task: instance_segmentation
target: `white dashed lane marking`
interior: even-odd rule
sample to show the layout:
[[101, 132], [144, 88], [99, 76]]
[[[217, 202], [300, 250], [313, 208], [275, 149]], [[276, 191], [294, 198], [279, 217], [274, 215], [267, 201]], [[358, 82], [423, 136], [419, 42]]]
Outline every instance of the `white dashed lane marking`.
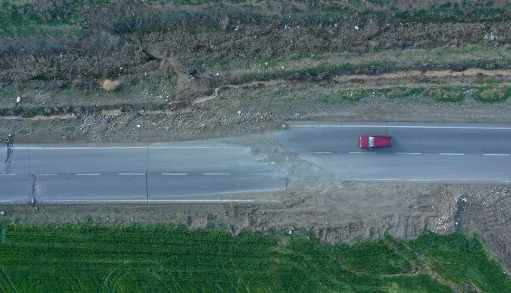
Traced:
[[124, 176], [143, 176], [146, 174], [144, 173], [119, 173], [119, 175]]
[[441, 153], [438, 155], [444, 155], [448, 156], [446, 155], [453, 156], [462, 156], [466, 154], [463, 153]]
[[204, 173], [205, 176], [226, 176], [230, 175], [230, 173]]
[[398, 155], [421, 155], [421, 153], [395, 153]]
[[102, 174], [97, 173], [79, 173], [74, 175], [79, 176], [98, 176]]
[[185, 176], [189, 174], [186, 173], [161, 173], [162, 176]]
[[485, 156], [510, 156], [510, 154], [482, 154]]

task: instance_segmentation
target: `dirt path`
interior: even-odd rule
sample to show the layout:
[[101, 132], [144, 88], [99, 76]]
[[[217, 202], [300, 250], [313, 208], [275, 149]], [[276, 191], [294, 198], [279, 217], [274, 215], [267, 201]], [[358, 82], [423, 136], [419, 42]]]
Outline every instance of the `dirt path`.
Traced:
[[[415, 70], [381, 74], [375, 75], [342, 75], [332, 78], [333, 81], [345, 84], [349, 84], [348, 88], [370, 89], [375, 88], [385, 88], [421, 86], [429, 87], [444, 86], [474, 85], [474, 78], [487, 77], [496, 77], [500, 79], [497, 86], [511, 86], [511, 70], [495, 70], [469, 69], [464, 71], [421, 71]], [[241, 84], [229, 84], [216, 87], [211, 95], [207, 95], [201, 96], [193, 101], [191, 106], [202, 104], [218, 97], [218, 92], [223, 88], [234, 89], [240, 89], [255, 88], [264, 86], [269, 87], [289, 84], [293, 84], [295, 81], [281, 80], [273, 80], [269, 81], [257, 81]], [[192, 111], [189, 107], [178, 111], [162, 110], [144, 111], [143, 115], [173, 115], [177, 113], [188, 113]], [[63, 115], [57, 115], [39, 116], [25, 118], [30, 120], [67, 119], [74, 119], [74, 115], [67, 114]], [[121, 115], [121, 109], [114, 109], [112, 110], [102, 110], [100, 115], [109, 116], [117, 116]], [[431, 78], [440, 79], [442, 82], [419, 81], [420, 78]], [[1, 116], [0, 119], [23, 119], [18, 116]], [[385, 85], [377, 82], [385, 81]]]
[[[449, 71], [445, 70], [439, 71], [421, 71], [415, 70], [381, 74], [377, 75], [344, 75], [334, 78], [335, 81], [341, 82], [345, 82], [353, 80], [377, 80], [381, 79], [390, 80], [407, 80], [419, 77], [444, 78], [467, 77], [496, 77], [511, 78], [511, 70], [494, 70], [472, 69], [468, 69], [464, 71]], [[447, 80], [447, 85], [450, 85], [449, 80]]]

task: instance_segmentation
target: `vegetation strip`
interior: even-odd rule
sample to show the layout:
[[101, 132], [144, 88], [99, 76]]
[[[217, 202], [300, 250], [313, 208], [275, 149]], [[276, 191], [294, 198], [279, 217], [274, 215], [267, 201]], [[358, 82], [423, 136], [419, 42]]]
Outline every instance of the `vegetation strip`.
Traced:
[[272, 292], [319, 292], [324, 291], [365, 292], [449, 292], [471, 288], [486, 292], [511, 292], [511, 281], [492, 257], [478, 235], [467, 238], [460, 232], [445, 237], [428, 232], [422, 235], [416, 240], [398, 240], [387, 236], [376, 242], [363, 242], [351, 245], [341, 244], [334, 245], [320, 244], [311, 233], [297, 230], [292, 233], [276, 232], [268, 234], [244, 232], [234, 238], [228, 233], [213, 229], [192, 231], [185, 227], [153, 226], [149, 227], [121, 226], [114, 227], [82, 225], [55, 226], [11, 225], [4, 224], [0, 227], [2, 231], [2, 241], [0, 245], [0, 263], [3, 273], [0, 277], [0, 287], [20, 292], [110, 292], [114, 291], [149, 292], [247, 292], [251, 291]]

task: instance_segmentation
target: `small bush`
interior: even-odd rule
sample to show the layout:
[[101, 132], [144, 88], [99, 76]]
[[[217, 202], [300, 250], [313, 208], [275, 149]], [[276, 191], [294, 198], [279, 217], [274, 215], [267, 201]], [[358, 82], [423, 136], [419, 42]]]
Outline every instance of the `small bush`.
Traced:
[[32, 118], [36, 116], [36, 113], [33, 111], [28, 111], [30, 112], [26, 113], [25, 117], [28, 118]]
[[209, 89], [204, 92], [204, 96], [212, 96], [214, 93], [214, 89]]
[[464, 95], [464, 90], [463, 88], [451, 87], [440, 87], [442, 88], [437, 88], [432, 91], [433, 96], [436, 101], [447, 102], [458, 102], [463, 100], [465, 96]]
[[114, 81], [107, 79], [102, 82], [102, 88], [107, 91], [112, 91], [118, 88], [120, 84], [120, 81]]
[[404, 97], [406, 94], [406, 92], [399, 88], [393, 88], [393, 89], [386, 93], [386, 97], [389, 98], [397, 98]]
[[73, 80], [71, 85], [73, 89], [81, 89], [83, 86], [83, 81], [80, 79], [75, 79]]
[[502, 88], [496, 88], [492, 87], [490, 88], [484, 88], [479, 90], [475, 97], [475, 99], [480, 101], [487, 102], [495, 102], [504, 100], [506, 97], [506, 91]]

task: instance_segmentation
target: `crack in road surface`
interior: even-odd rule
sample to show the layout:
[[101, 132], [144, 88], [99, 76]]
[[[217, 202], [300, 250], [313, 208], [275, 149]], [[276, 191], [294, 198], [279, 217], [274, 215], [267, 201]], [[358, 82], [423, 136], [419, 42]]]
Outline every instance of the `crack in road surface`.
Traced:
[[146, 164], [145, 179], [146, 198], [146, 202], [148, 205], [149, 201], [148, 183], [148, 178], [149, 160], [149, 145], [147, 148], [147, 160]]
[[31, 197], [31, 204], [34, 205], [36, 204], [36, 190], [35, 186], [36, 182], [36, 175], [34, 174], [32, 174], [32, 180]]
[[4, 169], [6, 174], [10, 173], [11, 169], [11, 163], [13, 151], [13, 147], [12, 143], [10, 143], [6, 142], [7, 148], [7, 155], [4, 163], [5, 165], [5, 169]]

